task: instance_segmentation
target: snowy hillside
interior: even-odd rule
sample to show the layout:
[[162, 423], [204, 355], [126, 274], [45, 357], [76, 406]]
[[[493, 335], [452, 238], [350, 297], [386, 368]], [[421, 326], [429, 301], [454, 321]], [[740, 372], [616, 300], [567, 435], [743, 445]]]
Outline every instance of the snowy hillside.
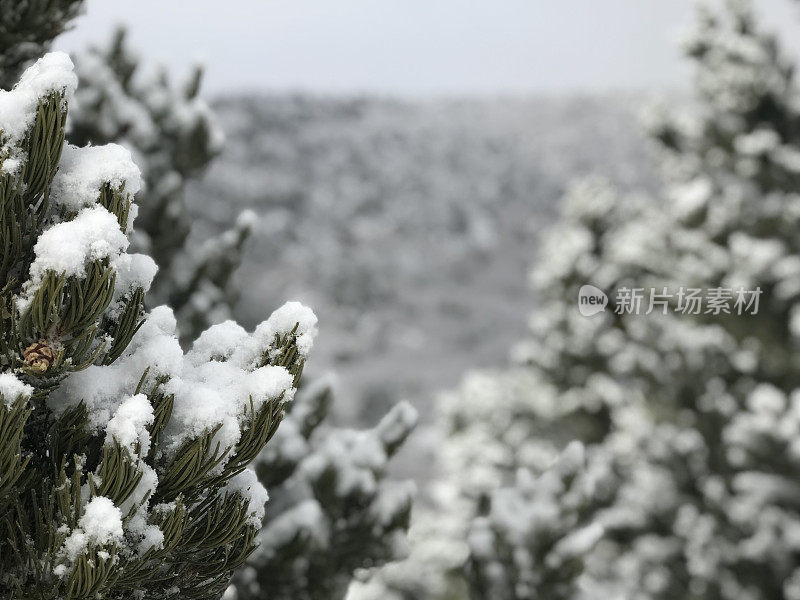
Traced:
[[335, 370], [340, 379], [339, 420], [373, 422], [398, 395], [412, 399], [426, 418], [435, 391], [453, 385], [468, 367], [504, 364], [510, 343], [521, 337], [533, 302], [525, 278], [537, 244], [538, 232], [549, 223], [564, 186], [576, 177], [597, 172], [626, 185], [649, 185], [648, 148], [639, 133], [636, 114], [642, 102], [625, 97], [504, 99], [409, 102], [388, 99], [312, 97], [283, 95], [223, 99], [215, 105], [228, 138], [224, 154], [190, 196], [197, 222], [197, 238], [231, 223], [240, 208], [252, 207], [262, 217], [239, 274], [243, 290], [236, 317], [248, 326], [263, 318], [266, 308], [288, 297], [313, 305], [322, 327], [310, 373]]

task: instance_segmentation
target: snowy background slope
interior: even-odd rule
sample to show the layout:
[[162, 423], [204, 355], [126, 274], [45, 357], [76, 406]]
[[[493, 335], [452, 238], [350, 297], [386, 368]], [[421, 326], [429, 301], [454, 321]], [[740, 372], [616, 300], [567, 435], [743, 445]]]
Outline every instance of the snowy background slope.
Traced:
[[637, 116], [643, 98], [617, 95], [409, 101], [369, 97], [333, 97], [283, 94], [223, 98], [214, 104], [228, 138], [224, 153], [189, 195], [199, 239], [230, 224], [241, 208], [252, 207], [261, 217], [238, 277], [244, 289], [235, 316], [248, 327], [260, 320], [268, 308], [292, 297], [312, 305], [320, 318], [321, 332], [309, 372], [317, 374], [334, 369], [340, 381], [336, 415], [341, 422], [373, 423], [399, 397], [410, 398], [427, 418], [436, 390], [454, 386], [463, 372], [474, 367], [505, 364], [508, 347], [522, 336], [533, 301], [527, 289], [527, 272], [542, 228], [550, 223], [564, 187], [574, 178], [598, 172], [627, 187], [648, 186], [653, 178], [648, 166], [648, 147], [640, 132]]

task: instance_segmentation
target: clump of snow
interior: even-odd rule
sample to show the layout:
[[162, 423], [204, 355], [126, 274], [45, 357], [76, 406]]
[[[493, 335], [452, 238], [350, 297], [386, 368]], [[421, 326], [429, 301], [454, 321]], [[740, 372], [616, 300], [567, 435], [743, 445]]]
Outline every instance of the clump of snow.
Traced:
[[346, 497], [351, 494], [373, 494], [378, 486], [375, 473], [385, 467], [388, 457], [379, 438], [368, 431], [359, 431], [343, 430], [337, 435], [326, 438], [316, 453], [304, 460], [301, 466], [301, 472], [312, 481], [318, 481], [331, 470], [336, 473], [335, 491], [338, 496]]
[[117, 320], [124, 309], [129, 298], [137, 289], [142, 289], [146, 293], [150, 288], [158, 269], [153, 259], [143, 254], [132, 254], [124, 253], [111, 260], [110, 265], [116, 274], [114, 291], [112, 301], [106, 310], [105, 315], [112, 320]]
[[311, 309], [298, 302], [288, 302], [273, 312], [269, 319], [258, 326], [255, 331], [254, 338], [262, 344], [271, 343], [275, 335], [282, 335], [290, 332], [297, 325], [296, 331], [298, 352], [303, 356], [307, 356], [317, 332], [317, 326], [318, 319]]
[[109, 543], [120, 539], [123, 535], [121, 513], [109, 498], [99, 496], [92, 499], [87, 505], [83, 514], [78, 523], [87, 535], [90, 542], [100, 545]]
[[38, 60], [25, 71], [12, 91], [19, 93], [26, 92], [34, 95], [39, 98], [53, 92], [64, 91], [67, 95], [67, 99], [74, 93], [77, 83], [77, 77], [73, 72], [74, 66], [69, 56], [63, 52], [57, 51], [48, 53]]
[[218, 426], [220, 427], [214, 437], [212, 447], [218, 443], [221, 448], [233, 448], [239, 440], [240, 432], [238, 415], [234, 408], [230, 392], [226, 389], [215, 386], [213, 380], [210, 385], [203, 382], [173, 378], [165, 391], [175, 396], [171, 419], [165, 431], [164, 448], [172, 453], [177, 451], [185, 440], [193, 439]]
[[785, 410], [787, 402], [786, 395], [778, 388], [770, 384], [760, 384], [756, 386], [747, 399], [748, 408], [755, 413], [765, 413], [780, 414]]
[[780, 137], [777, 132], [771, 129], [761, 128], [754, 131], [741, 134], [735, 137], [734, 144], [736, 151], [742, 154], [755, 156], [763, 154], [775, 149], [780, 145], [781, 141]]
[[282, 395], [285, 400], [291, 400], [293, 394], [292, 390], [294, 378], [285, 367], [266, 365], [248, 373], [241, 382], [244, 388], [244, 393], [248, 394], [253, 401], [254, 407], [257, 411], [269, 398], [276, 398]]
[[210, 360], [225, 361], [231, 358], [236, 349], [244, 345], [249, 336], [246, 330], [234, 321], [229, 320], [222, 323], [214, 325], [205, 330], [194, 343], [187, 357], [196, 367]]
[[24, 284], [22, 294], [16, 303], [21, 313], [26, 309], [47, 272], [51, 271], [68, 276], [85, 276], [87, 264], [92, 261], [108, 258], [114, 259], [128, 248], [128, 239], [121, 231], [116, 217], [100, 205], [80, 210], [75, 219], [53, 225], [41, 234], [34, 247], [35, 258], [30, 268], [30, 279]]
[[[120, 509], [123, 515], [130, 515], [125, 526], [127, 540], [135, 547], [140, 556], [149, 550], [163, 548], [164, 533], [157, 525], [148, 523], [149, 496], [156, 491], [158, 484], [158, 478], [155, 470], [141, 460], [137, 466], [142, 476], [132, 495], [121, 504]], [[162, 509], [174, 510], [174, 505], [167, 507], [160, 505], [153, 509], [151, 513], [159, 513]], [[135, 509], [131, 515], [131, 509]]]
[[[133, 394], [145, 370], [149, 370], [142, 389], [146, 391], [159, 377], [167, 377], [163, 392], [174, 395], [172, 416], [163, 436], [160, 451], [170, 456], [180, 448], [181, 444], [219, 426], [214, 439], [223, 449], [233, 447], [238, 442], [251, 405], [257, 410], [266, 402], [279, 399], [289, 402], [294, 396], [293, 377], [285, 367], [270, 365], [255, 368], [255, 358], [273, 351], [274, 335], [259, 335], [265, 330], [280, 332], [291, 330], [294, 324], [284, 330], [280, 319], [271, 325], [269, 320], [250, 334], [231, 322], [212, 327], [202, 334], [192, 351], [184, 356], [177, 339], [175, 318], [170, 308], [157, 306], [150, 314], [119, 359], [111, 365], [90, 367], [70, 375], [48, 399], [48, 404], [56, 415], [78, 402], [84, 401], [89, 412], [89, 422], [94, 430], [103, 430], [121, 408], [121, 401]], [[306, 339], [309, 344], [316, 319], [311, 311], [298, 304], [292, 314], [303, 320]], [[120, 427], [114, 424], [115, 434], [124, 435], [125, 440], [132, 440], [128, 427], [133, 417], [120, 418]]]
[[33, 387], [20, 381], [13, 373], [0, 373], [0, 394], [6, 406], [11, 407], [18, 397], [22, 396], [27, 400], [33, 393]]
[[248, 522], [255, 527], [260, 528], [265, 514], [265, 505], [269, 498], [268, 492], [259, 481], [254, 470], [248, 468], [230, 479], [223, 489], [223, 493], [235, 493], [240, 495], [249, 502], [249, 517]]
[[484, 559], [491, 558], [496, 544], [495, 536], [491, 528], [491, 523], [489, 519], [484, 517], [478, 517], [473, 522], [470, 529], [467, 540], [472, 554], [475, 558]]
[[112, 268], [116, 271], [115, 290], [114, 295], [116, 300], [139, 288], [147, 292], [158, 270], [157, 266], [152, 258], [143, 254], [126, 254], [118, 255], [111, 263]]
[[102, 496], [97, 496], [88, 502], [81, 517], [78, 522], [78, 527], [66, 539], [63, 546], [63, 552], [70, 561], [74, 561], [90, 546], [102, 546], [121, 541], [123, 537], [122, 516], [121, 512], [110, 499]]
[[98, 199], [100, 191], [105, 183], [116, 189], [124, 188], [125, 192], [133, 196], [142, 188], [142, 180], [140, 170], [133, 161], [130, 151], [116, 144], [108, 144], [101, 146], [91, 146], [80, 148], [66, 143], [63, 150], [59, 171], [53, 179], [51, 190], [51, 199], [54, 204], [73, 211], [95, 204]]
[[232, 362], [220, 362], [211, 361], [196, 368], [185, 364], [182, 377], [172, 379], [165, 387], [166, 392], [174, 394], [174, 401], [172, 417], [166, 431], [166, 448], [174, 450], [186, 439], [191, 439], [218, 425], [222, 426], [215, 436], [215, 441], [220, 443], [223, 448], [234, 446], [239, 441], [242, 418], [249, 409], [251, 398], [256, 411], [268, 400], [280, 397], [288, 401], [293, 395], [293, 378], [285, 367], [267, 366], [251, 371], [242, 368]]
[[714, 190], [711, 182], [706, 177], [699, 177], [687, 183], [679, 184], [674, 185], [668, 192], [670, 198], [682, 216], [690, 216], [705, 207], [711, 198]]
[[54, 93], [63, 93], [67, 102], [77, 86], [77, 78], [73, 71], [73, 64], [68, 55], [62, 52], [53, 52], [45, 55], [25, 71], [17, 85], [10, 91], [0, 90], [0, 150], [10, 155], [10, 159], [5, 160], [0, 168], [3, 173], [12, 173], [17, 171], [21, 165], [17, 146], [21, 143], [27, 131], [34, 123], [39, 102]]
[[401, 402], [392, 409], [374, 429], [361, 431], [347, 429], [335, 430], [318, 442], [313, 453], [304, 458], [298, 470], [301, 476], [306, 477], [311, 481], [317, 481], [331, 471], [335, 473], [335, 493], [343, 498], [355, 494], [374, 495], [381, 485], [381, 476], [385, 472], [391, 454], [402, 441], [410, 434], [417, 422], [417, 412], [407, 403]]
[[155, 525], [148, 525], [143, 533], [143, 537], [138, 546], [138, 550], [140, 555], [152, 549], [155, 550], [163, 548], [164, 538], [164, 532]]
[[[298, 302], [288, 302], [271, 314], [270, 318], [257, 326], [253, 334], [249, 336], [236, 322], [228, 321], [211, 327], [200, 335], [188, 355], [190, 361], [197, 365], [211, 359], [228, 361], [242, 368], [252, 368], [260, 359], [263, 353], [274, 341], [276, 335], [280, 336], [290, 333], [297, 325], [296, 334], [298, 351], [302, 357], [307, 356], [317, 332], [317, 318], [311, 309]], [[271, 356], [277, 351], [275, 348]]]
[[31, 279], [40, 279], [47, 270], [62, 272], [69, 276], [84, 276], [87, 262], [108, 257], [118, 253], [127, 248], [127, 239], [120, 229], [116, 218], [103, 207], [93, 207], [82, 210], [74, 220], [57, 224], [44, 232], [39, 238], [34, 248], [36, 257], [31, 266]]
[[[34, 248], [35, 258], [30, 269], [30, 279], [24, 284], [17, 302], [18, 310], [25, 311], [47, 272], [52, 271], [70, 277], [85, 277], [87, 265], [92, 261], [107, 259], [116, 273], [114, 297], [106, 315], [113, 319], [124, 306], [122, 300], [136, 288], [148, 290], [157, 270], [154, 260], [146, 256], [125, 254], [130, 242], [119, 225], [117, 217], [103, 207], [96, 204], [103, 184], [108, 184], [115, 188], [124, 187], [129, 194], [135, 194], [142, 186], [141, 175], [128, 150], [114, 143], [103, 146], [80, 148], [69, 145], [64, 147], [59, 171], [53, 179], [50, 198], [53, 204], [77, 213], [74, 219], [55, 223], [42, 233]], [[128, 216], [129, 228], [137, 215], [136, 205], [132, 204]]]
[[156, 378], [181, 372], [183, 355], [175, 334], [176, 322], [171, 310], [166, 307], [157, 307], [151, 311], [146, 320], [119, 359], [110, 365], [102, 366], [94, 365], [82, 371], [72, 373], [48, 398], [48, 406], [58, 415], [74, 404], [83, 400], [88, 410], [90, 426], [95, 430], [102, 429], [109, 421], [123, 399], [133, 394], [142, 375], [149, 367], [148, 376], [145, 385], [152, 385]]
[[150, 437], [147, 426], [152, 424], [154, 420], [153, 408], [146, 395], [140, 393], [125, 400], [116, 411], [106, 427], [106, 443], [112, 439], [133, 453], [138, 442], [140, 449], [140, 454], [146, 455], [150, 447]]
[[579, 470], [585, 462], [585, 446], [579, 441], [571, 441], [562, 452], [555, 464], [554, 467], [559, 473], [571, 473]]

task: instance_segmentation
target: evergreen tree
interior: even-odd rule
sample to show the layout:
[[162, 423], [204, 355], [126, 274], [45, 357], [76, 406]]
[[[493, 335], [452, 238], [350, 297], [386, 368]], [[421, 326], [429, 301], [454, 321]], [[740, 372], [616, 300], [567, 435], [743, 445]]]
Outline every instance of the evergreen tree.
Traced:
[[[594, 181], [576, 188], [565, 204], [563, 219], [544, 246], [533, 277], [538, 304], [529, 340], [514, 350], [514, 368], [470, 375], [460, 390], [441, 401], [448, 483], [463, 504], [460, 534], [469, 543], [460, 570], [470, 597], [515, 600], [537, 598], [604, 599], [789, 600], [800, 598], [800, 500], [796, 480], [799, 464], [798, 341], [800, 334], [800, 248], [797, 241], [800, 162], [800, 98], [793, 67], [774, 36], [760, 28], [749, 2], [729, 0], [721, 11], [702, 10], [686, 50], [696, 69], [696, 101], [685, 114], [651, 121], [665, 184], [657, 201], [620, 194]], [[665, 291], [668, 305], [639, 316], [626, 313], [622, 288]], [[607, 310], [591, 317], [581, 316], [576, 307], [579, 287], [590, 283], [613, 295]], [[736, 314], [737, 291], [756, 291], [758, 314]], [[678, 290], [702, 289], [704, 303], [698, 312]], [[584, 460], [567, 444], [572, 437], [585, 442]], [[725, 300], [719, 310], [709, 303], [715, 290]]]
[[[575, 264], [596, 263], [583, 284], [597, 278], [610, 291], [624, 287], [684, 289], [760, 290], [760, 309], [757, 315], [736, 315], [733, 295], [726, 310], [681, 311], [681, 298], [672, 296], [669, 314], [607, 315], [596, 321], [601, 330], [579, 340], [558, 320], [535, 327], [533, 339], [522, 352], [547, 385], [557, 384], [568, 406], [578, 393], [580, 410], [600, 404], [597, 424], [604, 433], [593, 452], [601, 453], [614, 476], [602, 486], [591, 515], [584, 514], [578, 524], [605, 532], [584, 550], [583, 568], [573, 575], [578, 597], [754, 599], [798, 598], [798, 547], [793, 536], [800, 523], [800, 505], [793, 476], [797, 471], [796, 439], [797, 337], [793, 320], [798, 299], [797, 188], [799, 170], [798, 93], [791, 63], [784, 57], [775, 38], [759, 28], [748, 2], [730, 1], [722, 15], [702, 10], [698, 28], [686, 46], [697, 67], [698, 106], [683, 119], [655, 124], [665, 182], [664, 201], [654, 204], [626, 223], [619, 221], [588, 238], [592, 243], [574, 255]], [[492, 558], [503, 567], [494, 569], [518, 582], [564, 576], [562, 566], [543, 561], [521, 572], [515, 561]], [[561, 311], [572, 309], [572, 321], [587, 320], [564, 303], [578, 295], [571, 271], [551, 267], [540, 283], [564, 282]], [[495, 530], [503, 518], [503, 490], [491, 493], [488, 513]], [[510, 556], [536, 556], [536, 546], [517, 538]], [[504, 598], [528, 598], [540, 593], [513, 587]], [[547, 428], [546, 414], [530, 411], [539, 428]], [[584, 211], [571, 221], [573, 229], [586, 222]], [[483, 570], [466, 569], [473, 584]], [[472, 562], [486, 562], [473, 545]], [[565, 527], [561, 534], [574, 535], [576, 527]], [[553, 307], [545, 302], [542, 322]], [[546, 252], [543, 265], [556, 255]]]
[[[574, 598], [575, 590], [570, 579], [579, 570], [580, 556], [572, 556], [567, 567], [550, 572], [542, 565], [563, 563], [560, 552], [575, 531], [598, 532], [592, 525], [596, 507], [609, 505], [618, 482], [606, 453], [591, 445], [587, 451], [589, 475], [580, 472], [584, 452], [575, 446], [567, 459], [560, 455], [572, 439], [579, 438], [587, 444], [598, 444], [608, 437], [617, 408], [636, 394], [631, 384], [638, 360], [647, 363], [649, 335], [639, 331], [640, 343], [635, 345], [611, 310], [587, 319], [576, 310], [577, 290], [589, 280], [605, 290], [627, 281], [626, 272], [642, 277], [646, 262], [630, 248], [659, 239], [648, 220], [655, 217], [644, 198], [619, 196], [606, 181], [595, 178], [576, 184], [564, 198], [564, 217], [549, 235], [532, 278], [539, 306], [530, 323], [534, 335], [513, 351], [517, 363], [511, 368], [469, 372], [459, 389], [442, 395], [438, 401], [438, 420], [444, 441], [440, 453], [441, 471], [448, 475], [428, 492], [434, 502], [432, 512], [417, 511], [411, 528], [412, 556], [401, 565], [387, 567], [348, 600], [391, 600], [490, 598]], [[544, 476], [549, 467], [562, 461], [569, 469]], [[614, 261], [606, 260], [605, 252], [615, 252]]]
[[331, 400], [331, 389], [327, 381], [320, 380], [302, 389], [287, 415], [275, 440], [254, 462], [260, 480], [271, 492], [264, 528], [259, 536], [260, 545], [245, 569], [235, 579], [238, 600], [261, 599], [334, 600], [344, 598], [352, 581], [360, 572], [406, 556], [406, 537], [413, 493], [413, 483], [386, 480], [387, 462], [401, 446], [416, 422], [416, 413], [410, 405], [401, 403], [388, 413], [374, 429], [362, 431], [337, 428], [325, 424]]
[[3, 597], [24, 599], [97, 598], [218, 598], [226, 588], [232, 572], [255, 548], [267, 494], [248, 465], [275, 433], [287, 402], [291, 401], [315, 332], [316, 319], [308, 308], [289, 302], [249, 334], [231, 321], [207, 329], [185, 355], [177, 342], [175, 318], [166, 306], [144, 312], [145, 296], [157, 268], [149, 257], [126, 253], [137, 207], [132, 201], [141, 186], [141, 176], [128, 151], [117, 145], [78, 147], [64, 143], [68, 105], [77, 82], [66, 54], [47, 54], [27, 70], [14, 90], [0, 92], [0, 359], [0, 590]]

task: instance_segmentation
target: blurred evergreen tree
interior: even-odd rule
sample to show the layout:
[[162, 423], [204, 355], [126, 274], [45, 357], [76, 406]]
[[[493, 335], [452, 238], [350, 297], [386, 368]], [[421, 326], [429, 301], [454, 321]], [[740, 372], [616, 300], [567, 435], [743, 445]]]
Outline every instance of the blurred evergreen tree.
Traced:
[[[517, 357], [532, 366], [545, 385], [531, 394], [548, 396], [554, 384], [558, 418], [534, 409], [529, 414], [539, 430], [557, 431], [594, 412], [594, 425], [582, 437], [612, 477], [593, 477], [585, 493], [596, 493], [596, 506], [572, 524], [561, 508], [560, 533], [565, 540], [581, 530], [604, 531], [582, 548], [582, 566], [571, 574], [576, 591], [547, 597], [610, 598], [789, 599], [798, 597], [800, 550], [792, 533], [800, 530], [800, 500], [794, 480], [800, 461], [795, 441], [800, 433], [797, 411], [800, 247], [797, 242], [800, 163], [800, 101], [793, 67], [774, 37], [760, 28], [748, 2], [730, 0], [721, 13], [701, 8], [696, 30], [685, 46], [696, 67], [697, 104], [681, 116], [651, 121], [664, 179], [663, 200], [641, 208], [628, 197], [609, 203], [595, 193], [586, 195], [579, 210], [565, 216], [576, 241], [569, 260], [554, 261], [567, 245], [565, 237], [551, 241], [537, 272], [537, 290], [545, 299], [534, 321], [532, 339], [517, 350]], [[493, 535], [491, 548], [513, 547], [504, 559], [479, 553], [474, 544], [464, 573], [472, 584], [500, 573], [517, 583], [497, 598], [531, 598], [548, 589], [543, 582], [563, 579], [563, 565], [550, 554], [543, 560], [519, 563], [538, 554], [531, 540], [501, 527], [510, 512], [502, 508], [503, 490], [490, 493], [484, 511]], [[608, 312], [591, 318], [582, 317], [571, 303], [581, 283], [592, 283], [610, 292], [626, 287], [672, 293], [667, 314], [658, 307], [646, 317]], [[727, 308], [719, 312], [706, 303], [696, 315], [679, 289], [716, 290], [729, 294]], [[738, 314], [736, 299], [739, 292], [760, 291], [758, 314]], [[593, 230], [593, 216], [632, 210], [638, 213]], [[540, 516], [534, 500], [527, 509], [515, 506], [533, 532]], [[515, 445], [511, 466], [525, 466], [525, 442]]]
[[406, 537], [414, 488], [412, 482], [397, 482], [386, 479], [388, 462], [412, 430], [416, 422], [416, 411], [406, 403], [397, 404], [374, 429], [361, 431], [332, 427], [326, 423], [332, 398], [329, 382], [322, 379], [302, 389], [282, 425], [274, 444], [257, 458], [256, 468], [260, 481], [272, 491], [265, 524], [259, 536], [260, 546], [246, 567], [234, 580], [238, 600], [265, 598], [303, 600], [334, 600], [344, 598], [350, 583], [364, 571], [407, 556]]
[[54, 38], [67, 29], [71, 20], [78, 16], [83, 6], [83, 0], [1, 0], [0, 5], [0, 58], [0, 89], [10, 89], [17, 81], [22, 71], [27, 64], [43, 55]]
[[222, 149], [224, 136], [207, 104], [198, 96], [203, 72], [198, 66], [182, 86], [173, 85], [165, 71], [148, 74], [133, 51], [127, 46], [125, 30], [116, 31], [107, 48], [92, 48], [77, 59], [77, 70], [81, 84], [76, 94], [76, 102], [68, 138], [76, 144], [117, 142], [130, 149], [142, 166], [145, 185], [140, 201], [139, 230], [133, 241], [137, 249], [153, 257], [159, 267], [152, 291], [154, 302], [170, 304], [178, 317], [182, 340], [191, 340], [209, 325], [230, 318], [232, 307], [238, 297], [233, 277], [241, 261], [244, 245], [257, 219], [250, 211], [240, 215], [234, 228], [206, 241], [199, 247], [188, 243], [192, 219], [186, 197], [186, 187], [191, 180], [199, 177]]
[[[538, 302], [529, 339], [514, 350], [514, 368], [471, 374], [460, 390], [441, 400], [447, 497], [458, 499], [460, 526], [450, 530], [466, 542], [460, 570], [468, 597], [498, 599], [787, 600], [800, 599], [800, 490], [795, 479], [800, 466], [800, 353], [800, 209], [800, 98], [793, 65], [774, 36], [759, 26], [751, 2], [728, 0], [721, 9], [700, 8], [697, 26], [684, 47], [695, 68], [695, 102], [682, 112], [656, 110], [649, 119], [664, 184], [658, 200], [620, 193], [594, 180], [575, 187], [565, 203], [562, 220], [546, 241], [534, 270], [533, 283]], [[588, 318], [577, 311], [578, 290], [589, 283], [613, 295], [607, 310]], [[444, 529], [437, 528], [414, 548], [406, 574], [427, 572], [423, 559]], [[407, 598], [408, 584], [385, 575], [379, 592], [356, 597]], [[622, 288], [646, 291], [639, 316], [623, 312]], [[688, 300], [688, 289], [700, 289], [704, 305], [697, 311]], [[665, 292], [666, 305], [649, 306], [648, 298]], [[739, 293], [746, 302], [760, 301], [740, 315]], [[583, 441], [583, 453], [567, 444], [573, 437]], [[713, 307], [714, 293], [725, 299], [723, 310]], [[417, 597], [435, 597], [441, 590], [429, 588]]]

